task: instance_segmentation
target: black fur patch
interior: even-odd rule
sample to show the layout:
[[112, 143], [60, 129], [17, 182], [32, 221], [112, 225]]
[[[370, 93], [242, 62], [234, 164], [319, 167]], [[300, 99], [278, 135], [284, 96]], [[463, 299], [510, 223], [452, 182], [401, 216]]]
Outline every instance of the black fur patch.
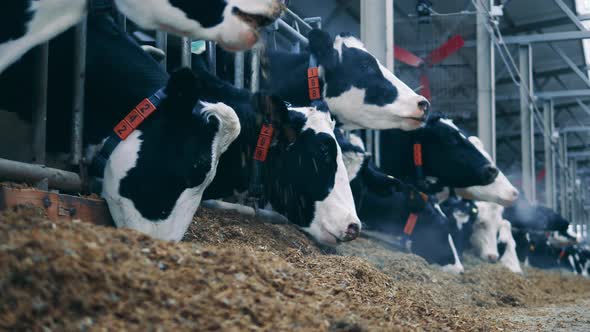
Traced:
[[0, 43], [4, 43], [10, 40], [18, 39], [26, 34], [28, 24], [33, 17], [34, 12], [30, 9], [32, 1], [30, 0], [11, 0], [7, 1], [3, 1], [0, 11]]
[[176, 7], [186, 13], [187, 17], [200, 23], [205, 28], [210, 28], [219, 24], [223, 21], [223, 13], [227, 5], [225, 0], [169, 0], [172, 6]]

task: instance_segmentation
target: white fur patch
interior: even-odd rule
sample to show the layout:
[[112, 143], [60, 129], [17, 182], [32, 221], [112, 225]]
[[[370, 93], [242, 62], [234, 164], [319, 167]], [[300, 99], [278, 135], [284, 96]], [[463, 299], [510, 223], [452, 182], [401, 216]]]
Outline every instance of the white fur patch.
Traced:
[[455, 124], [451, 119], [443, 118], [442, 117], [439, 121], [444, 124], [445, 124], [458, 132], [463, 139], [467, 139], [467, 138], [462, 132]]
[[502, 217], [503, 207], [494, 203], [484, 202], [476, 202], [479, 211], [478, 216], [473, 228], [473, 232], [470, 241], [473, 246], [482, 259], [486, 260], [491, 256], [498, 258], [499, 255], [497, 247], [497, 235], [502, 223], [503, 219]]
[[506, 248], [504, 253], [500, 259], [499, 262], [513, 272], [522, 274], [523, 272], [520, 265], [516, 251], [516, 243], [512, 235], [511, 228], [511, 224], [507, 220], [503, 220], [499, 229], [498, 241], [506, 244]]
[[454, 256], [455, 262], [454, 264], [450, 265], [446, 265], [442, 267], [442, 270], [449, 273], [458, 274], [464, 272], [464, 268], [457, 253], [457, 251], [455, 247], [454, 242], [450, 234], [448, 236], [448, 241]]

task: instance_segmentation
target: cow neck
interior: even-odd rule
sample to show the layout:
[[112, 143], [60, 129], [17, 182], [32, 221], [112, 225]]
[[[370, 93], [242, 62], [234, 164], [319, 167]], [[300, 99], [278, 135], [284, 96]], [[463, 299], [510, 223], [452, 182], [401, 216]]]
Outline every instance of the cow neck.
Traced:
[[91, 167], [92, 167], [93, 171], [102, 176], [108, 160], [111, 155], [117, 146], [123, 141], [143, 123], [144, 123], [151, 114], [156, 112], [162, 101], [166, 96], [164, 89], [160, 89], [150, 97], [144, 99], [135, 107], [115, 126], [107, 137], [98, 153], [93, 159]]

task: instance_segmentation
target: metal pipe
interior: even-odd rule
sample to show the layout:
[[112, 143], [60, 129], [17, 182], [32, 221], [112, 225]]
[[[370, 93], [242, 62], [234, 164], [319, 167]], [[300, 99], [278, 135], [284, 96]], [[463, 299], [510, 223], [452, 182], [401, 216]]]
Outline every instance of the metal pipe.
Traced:
[[126, 16], [119, 12], [118, 11], [116, 19], [117, 23], [122, 30], [126, 32], [127, 30], [127, 20]]
[[74, 84], [73, 93], [73, 106], [71, 140], [71, 164], [78, 165], [82, 162], [83, 148], [83, 141], [84, 109], [84, 94], [86, 62], [87, 20], [85, 17], [75, 28], [74, 32], [74, 57], [73, 80]]
[[567, 143], [567, 135], [560, 135], [559, 140], [559, 158], [562, 162], [560, 163], [559, 174], [559, 184], [560, 204], [560, 208], [559, 210], [562, 216], [566, 216], [568, 212], [567, 205]]
[[0, 178], [7, 180], [32, 183], [38, 182], [44, 179], [48, 179], [49, 185], [52, 188], [69, 192], [80, 192], [82, 188], [82, 182], [79, 175], [75, 173], [51, 168], [44, 166], [18, 162], [0, 158]]
[[275, 22], [277, 22], [279, 32], [280, 32], [288, 38], [294, 41], [298, 41], [299, 42], [304, 46], [308, 46], [309, 42], [307, 38], [303, 36], [303, 35], [293, 28], [283, 20], [279, 19]]
[[184, 38], [181, 38], [181, 66], [190, 68], [192, 67], [191, 46], [191, 39], [186, 37], [182, 37]]
[[258, 47], [254, 47], [251, 51], [251, 71], [250, 90], [253, 94], [259, 90], [260, 81], [259, 83], [260, 75], [260, 60], [259, 49]]
[[296, 21], [300, 26], [300, 28], [302, 27], [309, 31], [313, 29], [311, 25], [310, 25], [300, 17], [288, 8], [285, 8], [284, 11], [285, 14]]
[[496, 161], [496, 120], [495, 97], [495, 71], [494, 67], [495, 63], [493, 42], [490, 34], [487, 29], [488, 21], [488, 11], [492, 5], [492, 0], [482, 1], [486, 7], [483, 12], [477, 14], [477, 90], [478, 122], [477, 120], [478, 135], [492, 159]]
[[575, 160], [572, 160], [569, 169], [569, 188], [570, 196], [568, 200], [569, 206], [568, 210], [569, 214], [568, 218], [573, 224], [577, 224], [576, 215], [576, 204], [575, 202], [577, 198], [576, 185], [576, 174], [577, 164]]
[[49, 43], [44, 43], [39, 46], [35, 52], [36, 59], [35, 64], [34, 92], [33, 101], [33, 133], [32, 142], [33, 162], [39, 164], [44, 164], [46, 157], [46, 132], [47, 110], [48, 71]]
[[207, 56], [208, 60], [209, 70], [213, 75], [216, 75], [217, 70], [216, 69], [216, 43], [212, 41], [208, 41], [207, 44]]
[[165, 56], [164, 57], [161, 62], [161, 65], [165, 71], [167, 68], [167, 60], [168, 36], [166, 32], [158, 31], [156, 33], [156, 39], [155, 44], [156, 42], [156, 47], [164, 51]]
[[551, 208], [556, 209], [555, 178], [555, 159], [552, 146], [552, 139], [554, 128], [553, 101], [549, 100], [544, 102], [544, 142], [545, 164], [546, 175], [545, 178], [545, 183], [546, 205]]
[[534, 127], [532, 106], [528, 96], [532, 94], [533, 79], [532, 78], [532, 52], [531, 45], [521, 45], [519, 48], [519, 55], [521, 79], [527, 84], [520, 84], [520, 100], [521, 122], [521, 137], [522, 135], [521, 145], [522, 183], [525, 196], [532, 202], [536, 202], [535, 177], [534, 146]]
[[243, 52], [236, 52], [234, 55], [234, 85], [236, 88], [243, 89], [244, 87], [244, 79], [245, 53]]

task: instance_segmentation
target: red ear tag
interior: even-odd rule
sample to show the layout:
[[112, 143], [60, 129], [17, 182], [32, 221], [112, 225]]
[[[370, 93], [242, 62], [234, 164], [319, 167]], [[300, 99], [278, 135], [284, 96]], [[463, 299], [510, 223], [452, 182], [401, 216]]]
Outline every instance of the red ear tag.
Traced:
[[308, 84], [309, 96], [310, 100], [314, 100], [321, 99], [320, 87], [319, 80], [319, 72], [317, 67], [311, 67], [313, 68], [308, 68]]
[[255, 151], [253, 159], [259, 161], [263, 162], [266, 160], [270, 146], [272, 141], [272, 137], [274, 129], [271, 125], [263, 124], [259, 134]]
[[408, 218], [405, 226], [403, 232], [408, 235], [412, 235], [412, 234], [417, 222], [417, 214], [411, 213]]
[[559, 255], [559, 258], [560, 260], [564, 258], [563, 257], [566, 255], [566, 251], [564, 250], [562, 250]]
[[421, 166], [423, 165], [422, 160], [422, 147], [420, 143], [415, 143], [413, 147], [414, 158], [414, 162], [415, 166]]

